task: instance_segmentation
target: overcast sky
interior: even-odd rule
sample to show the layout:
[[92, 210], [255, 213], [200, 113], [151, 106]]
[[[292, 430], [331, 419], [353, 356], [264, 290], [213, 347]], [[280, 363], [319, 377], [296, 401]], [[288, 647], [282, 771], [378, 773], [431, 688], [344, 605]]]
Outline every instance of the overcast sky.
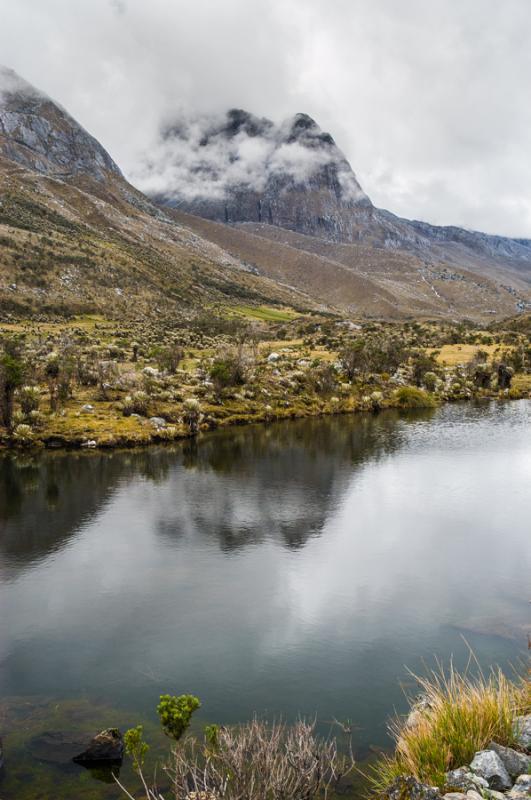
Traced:
[[277, 121], [300, 110], [312, 115], [323, 128], [329, 130], [350, 161], [362, 185], [375, 204], [408, 217], [516, 236], [531, 236], [531, 1], [526, 0], [220, 0], [0, 0], [0, 60], [63, 104], [106, 148], [129, 176], [155, 139], [160, 122], [180, 111], [201, 112], [241, 107]]

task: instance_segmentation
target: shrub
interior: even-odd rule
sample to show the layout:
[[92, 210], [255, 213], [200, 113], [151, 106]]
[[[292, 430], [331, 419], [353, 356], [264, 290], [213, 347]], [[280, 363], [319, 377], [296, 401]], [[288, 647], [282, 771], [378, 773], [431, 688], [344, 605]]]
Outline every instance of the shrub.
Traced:
[[397, 389], [394, 396], [397, 404], [400, 408], [406, 409], [423, 408], [432, 408], [435, 406], [435, 402], [432, 396], [418, 387], [406, 386]]
[[165, 734], [170, 737], [178, 741], [189, 727], [193, 713], [200, 708], [201, 704], [198, 698], [192, 695], [171, 696], [166, 694], [160, 696], [160, 701], [157, 707], [157, 711]]
[[138, 391], [130, 395], [126, 396], [122, 404], [122, 408], [124, 416], [130, 416], [134, 413], [144, 416], [147, 414], [149, 401], [148, 395], [142, 391]]
[[[353, 770], [353, 757], [339, 755], [335, 739], [324, 740], [315, 735], [315, 724], [300, 720], [292, 726], [279, 722], [271, 724], [254, 719], [250, 722], [233, 728], [210, 726], [205, 729], [205, 740], [201, 742], [194, 738], [187, 739], [173, 751], [171, 761], [165, 769], [171, 780], [173, 797], [181, 799], [194, 797], [209, 800], [220, 798], [228, 800], [300, 800], [314, 800], [331, 796], [343, 778]], [[157, 789], [149, 789], [140, 771], [146, 797], [150, 800], [163, 800]], [[133, 797], [119, 784], [128, 797]]]

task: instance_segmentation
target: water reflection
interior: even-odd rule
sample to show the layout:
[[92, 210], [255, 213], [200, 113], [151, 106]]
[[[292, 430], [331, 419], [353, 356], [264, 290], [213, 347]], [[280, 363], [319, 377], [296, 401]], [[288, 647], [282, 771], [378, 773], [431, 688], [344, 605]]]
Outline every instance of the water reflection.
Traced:
[[483, 663], [514, 661], [523, 647], [529, 611], [525, 580], [531, 566], [529, 538], [531, 460], [530, 403], [481, 407], [450, 407], [426, 415], [341, 417], [221, 432], [177, 447], [104, 454], [47, 454], [35, 459], [8, 457], [0, 461], [0, 557], [4, 581], [0, 587], [0, 694], [97, 698], [137, 710], [139, 719], [151, 714], [159, 692], [196, 691], [209, 719], [228, 722], [246, 718], [254, 711], [288, 715], [317, 714], [320, 721], [350, 717], [359, 725], [358, 746], [385, 742], [385, 719], [394, 706], [404, 705], [397, 679], [405, 677], [404, 664], [419, 669], [423, 659], [455, 653], [458, 664], [468, 655], [460, 634], [464, 629]]

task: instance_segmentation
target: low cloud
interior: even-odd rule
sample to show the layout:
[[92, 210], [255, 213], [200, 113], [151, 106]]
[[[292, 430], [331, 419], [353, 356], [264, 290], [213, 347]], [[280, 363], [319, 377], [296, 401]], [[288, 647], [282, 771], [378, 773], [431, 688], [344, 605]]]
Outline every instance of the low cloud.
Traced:
[[238, 111], [215, 115], [187, 116], [183, 113], [177, 121], [164, 127], [155, 146], [150, 148], [149, 155], [131, 175], [131, 180], [145, 193], [187, 203], [205, 199], [217, 201], [225, 199], [229, 192], [239, 188], [263, 193], [272, 179], [290, 180], [297, 185], [304, 185], [327, 166], [333, 164], [338, 168], [338, 177], [344, 198], [355, 200], [363, 195], [343, 156], [331, 138], [310, 120], [306, 118], [302, 127], [293, 132], [298, 116], [278, 124]]

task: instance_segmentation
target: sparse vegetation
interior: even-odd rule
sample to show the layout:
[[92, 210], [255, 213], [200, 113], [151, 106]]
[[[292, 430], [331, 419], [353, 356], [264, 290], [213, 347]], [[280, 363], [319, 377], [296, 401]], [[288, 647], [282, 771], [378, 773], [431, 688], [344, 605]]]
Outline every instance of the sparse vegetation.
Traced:
[[[378, 412], [390, 408], [431, 408], [448, 401], [492, 398], [513, 399], [529, 396], [531, 389], [531, 360], [527, 358], [529, 335], [527, 330], [505, 330], [500, 324], [487, 335], [474, 327], [437, 322], [413, 323], [362, 322], [354, 327], [340, 318], [307, 313], [303, 316], [282, 311], [282, 321], [247, 319], [220, 305], [208, 316], [203, 313], [189, 321], [118, 320], [93, 314], [61, 321], [55, 316], [38, 321], [23, 319], [1, 325], [3, 407], [0, 441], [4, 444], [81, 446], [90, 440], [100, 446], [134, 445], [189, 436], [219, 426], [323, 414], [362, 411]], [[463, 359], [449, 367], [444, 363], [449, 347]], [[14, 435], [16, 425], [28, 425], [32, 435]]]

